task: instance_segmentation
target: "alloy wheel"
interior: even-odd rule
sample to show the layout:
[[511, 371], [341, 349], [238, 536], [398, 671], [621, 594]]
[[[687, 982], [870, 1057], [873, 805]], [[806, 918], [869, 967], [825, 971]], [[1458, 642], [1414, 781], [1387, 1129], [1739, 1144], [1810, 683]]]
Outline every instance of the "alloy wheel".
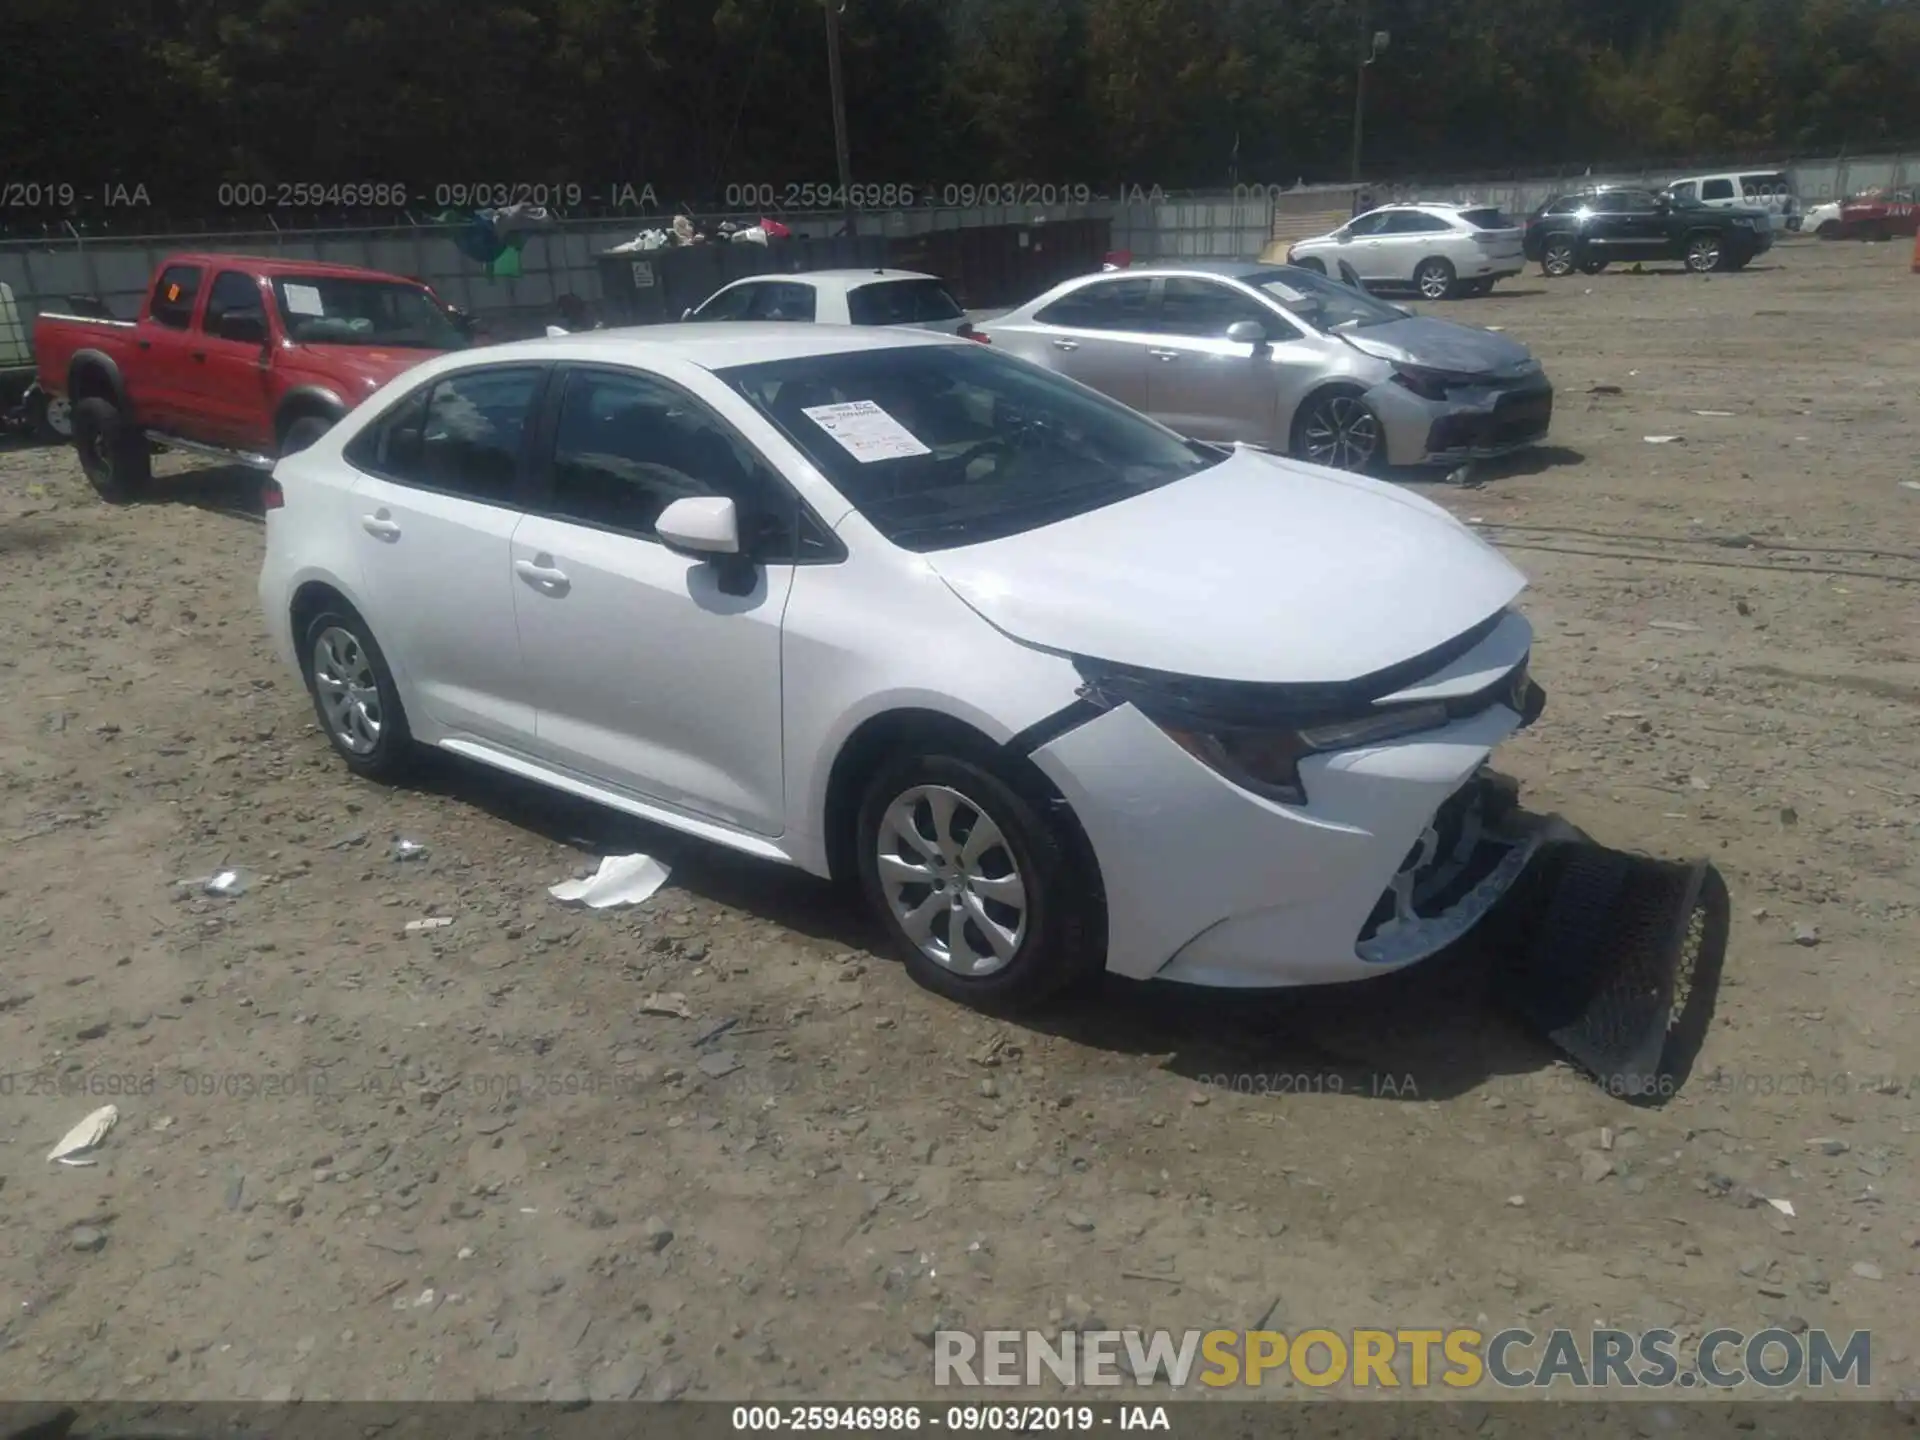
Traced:
[[1564, 241], [1550, 243], [1545, 252], [1543, 258], [1543, 268], [1549, 276], [1562, 277], [1571, 273], [1575, 267], [1574, 254], [1571, 244]]
[[1446, 298], [1452, 286], [1452, 276], [1446, 267], [1436, 263], [1423, 267], [1417, 278], [1418, 289], [1422, 296], [1429, 301], [1438, 301]]
[[1687, 252], [1687, 266], [1697, 272], [1712, 270], [1718, 266], [1720, 259], [1720, 246], [1718, 240], [1710, 236], [1697, 236], [1689, 244]]
[[47, 400], [44, 416], [47, 427], [55, 436], [64, 440], [72, 437], [71, 401], [64, 397], [58, 397]]
[[1380, 444], [1379, 424], [1371, 410], [1357, 396], [1337, 395], [1321, 401], [1310, 414], [1302, 433], [1305, 458], [1314, 463], [1345, 471], [1357, 472], [1365, 470], [1372, 462]]
[[977, 978], [997, 973], [1013, 960], [1027, 936], [1029, 906], [1027, 887], [1016, 856], [1000, 828], [979, 805], [954, 788], [920, 784], [903, 792], [887, 807], [877, 835], [877, 872], [889, 911], [912, 943], [931, 961], [959, 975]]
[[354, 755], [370, 755], [378, 745], [382, 734], [382, 707], [372, 663], [359, 637], [341, 627], [327, 627], [314, 641], [312, 672], [316, 692], [329, 729], [335, 741]]

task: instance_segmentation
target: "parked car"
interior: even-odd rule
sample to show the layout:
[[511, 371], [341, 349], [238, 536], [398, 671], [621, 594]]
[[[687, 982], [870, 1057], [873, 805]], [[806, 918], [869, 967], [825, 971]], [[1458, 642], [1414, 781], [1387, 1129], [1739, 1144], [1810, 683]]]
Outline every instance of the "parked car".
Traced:
[[1875, 242], [1897, 237], [1912, 237], [1920, 227], [1920, 206], [1912, 189], [1875, 189], [1852, 197], [1840, 209], [1836, 238], [1855, 238]]
[[1459, 295], [1485, 295], [1500, 280], [1521, 273], [1523, 230], [1496, 207], [1420, 203], [1391, 205], [1365, 212], [1331, 234], [1298, 242], [1288, 251], [1288, 262], [1321, 273], [1338, 273], [1344, 261], [1371, 290], [1395, 287], [1416, 291], [1427, 300], [1436, 301]]
[[1773, 230], [1799, 230], [1802, 226], [1801, 207], [1789, 174], [1778, 171], [1747, 171], [1685, 177], [1669, 182], [1664, 191], [1677, 200], [1699, 203], [1708, 207], [1733, 210], [1756, 209], [1768, 212]]
[[1803, 232], [1813, 234], [1824, 240], [1840, 238], [1840, 218], [1843, 204], [1837, 201], [1826, 201], [1810, 207], [1804, 213], [1802, 226]]
[[102, 497], [120, 502], [139, 494], [149, 482], [152, 446], [174, 447], [263, 468], [310, 443], [386, 380], [428, 357], [466, 346], [468, 338], [430, 289], [416, 281], [350, 266], [216, 254], [180, 254], [160, 263], [135, 321], [44, 311], [35, 321], [33, 335], [39, 387], [53, 400], [71, 402], [71, 428], [83, 470]]
[[1773, 246], [1771, 216], [1764, 210], [1717, 208], [1639, 188], [1607, 187], [1560, 196], [1547, 201], [1529, 218], [1524, 241], [1525, 258], [1538, 263], [1547, 276], [1561, 277], [1579, 270], [1592, 275], [1612, 263], [1679, 260], [1691, 271], [1739, 270]]
[[1422, 960], [1478, 922], [1527, 865], [1542, 834], [1519, 823], [1482, 772], [1492, 748], [1541, 712], [1514, 566], [1437, 506], [1412, 494], [1257, 452], [1195, 443], [1085, 388], [991, 348], [906, 329], [680, 325], [539, 340], [442, 357], [397, 380], [273, 472], [259, 592], [268, 631], [348, 770], [380, 780], [400, 775], [418, 745], [433, 746], [747, 854], [857, 882], [914, 976], [941, 994], [996, 1010], [1037, 1002], [1098, 971], [1223, 987], [1361, 980]]
[[1552, 414], [1552, 384], [1525, 346], [1499, 333], [1424, 316], [1303, 268], [1235, 264], [1143, 267], [1071, 280], [980, 328], [992, 344], [1091, 386], [1195, 439], [1253, 444], [1347, 471], [1369, 471], [1383, 465], [1450, 464], [1518, 449], [1545, 438]]
[[965, 312], [938, 277], [910, 271], [881, 269], [843, 269], [752, 276], [730, 283], [682, 318], [692, 322], [774, 321], [872, 326], [908, 326], [949, 334], [972, 335]]

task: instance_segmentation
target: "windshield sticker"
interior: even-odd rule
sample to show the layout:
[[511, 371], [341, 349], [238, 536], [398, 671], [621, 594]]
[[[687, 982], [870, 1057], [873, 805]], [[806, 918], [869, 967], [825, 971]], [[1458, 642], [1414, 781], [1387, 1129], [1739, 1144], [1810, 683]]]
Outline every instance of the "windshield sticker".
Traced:
[[931, 450], [875, 402], [864, 400], [803, 408], [803, 413], [835, 440], [855, 459], [864, 464], [886, 460], [931, 454]]
[[1304, 294], [1279, 281], [1268, 281], [1264, 288], [1275, 294], [1284, 301], [1291, 303], [1303, 303], [1306, 298]]
[[320, 292], [315, 286], [287, 282], [282, 288], [288, 310], [293, 314], [315, 317], [324, 317], [325, 313]]

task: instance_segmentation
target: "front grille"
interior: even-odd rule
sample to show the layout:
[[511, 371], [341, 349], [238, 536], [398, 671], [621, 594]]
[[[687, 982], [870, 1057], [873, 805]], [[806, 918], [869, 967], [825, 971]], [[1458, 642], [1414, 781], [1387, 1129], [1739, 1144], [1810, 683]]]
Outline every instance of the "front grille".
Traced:
[[1545, 437], [1551, 425], [1554, 395], [1550, 387], [1508, 392], [1499, 398], [1490, 413], [1444, 415], [1430, 429], [1427, 449], [1434, 454], [1517, 447], [1537, 442]]

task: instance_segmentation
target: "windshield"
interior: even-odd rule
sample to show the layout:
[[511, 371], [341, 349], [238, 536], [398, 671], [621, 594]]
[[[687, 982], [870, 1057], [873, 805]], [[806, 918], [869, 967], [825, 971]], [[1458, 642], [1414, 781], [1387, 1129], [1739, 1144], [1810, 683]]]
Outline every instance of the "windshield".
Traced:
[[940, 281], [931, 278], [879, 282], [858, 287], [848, 293], [849, 318], [854, 325], [899, 325], [949, 321], [963, 318], [964, 312]]
[[425, 288], [394, 282], [333, 277], [292, 275], [274, 278], [273, 289], [281, 318], [289, 337], [297, 343], [451, 350], [464, 348], [468, 341]]
[[1024, 532], [1130, 498], [1220, 463], [1226, 452], [1182, 440], [1131, 410], [1040, 368], [969, 344], [875, 349], [734, 367], [717, 373], [786, 434], [859, 512], [894, 544], [919, 552], [957, 547]]
[[1406, 318], [1404, 313], [1358, 289], [1302, 268], [1287, 267], [1241, 276], [1243, 281], [1258, 288], [1310, 326], [1322, 332], [1389, 323]]

